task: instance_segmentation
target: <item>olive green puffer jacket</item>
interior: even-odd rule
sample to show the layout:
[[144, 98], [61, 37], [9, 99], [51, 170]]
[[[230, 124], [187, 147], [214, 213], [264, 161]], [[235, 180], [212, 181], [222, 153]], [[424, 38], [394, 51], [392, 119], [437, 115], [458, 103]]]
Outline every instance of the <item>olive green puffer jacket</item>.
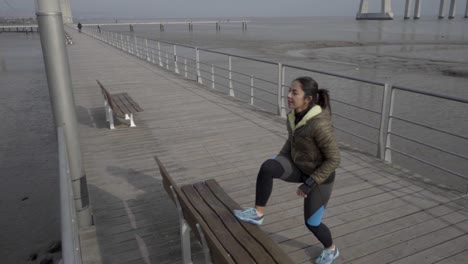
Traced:
[[330, 111], [323, 110], [319, 105], [312, 107], [299, 123], [295, 126], [295, 116], [293, 110], [288, 114], [287, 125], [289, 137], [279, 154], [284, 155], [289, 155], [296, 166], [304, 173], [311, 176], [316, 183], [320, 184], [326, 181], [329, 176], [336, 170], [340, 162], [340, 153], [336, 141], [332, 124]]

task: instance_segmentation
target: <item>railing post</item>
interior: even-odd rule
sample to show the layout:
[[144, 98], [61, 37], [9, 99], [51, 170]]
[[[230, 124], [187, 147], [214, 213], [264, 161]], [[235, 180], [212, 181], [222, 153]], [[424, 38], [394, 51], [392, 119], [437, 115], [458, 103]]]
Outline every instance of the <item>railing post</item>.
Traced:
[[392, 85], [388, 83], [385, 83], [384, 86], [383, 94], [382, 98], [381, 117], [379, 131], [378, 153], [378, 157], [383, 160], [385, 159], [385, 153], [386, 129], [386, 125], [388, 122], [388, 117], [387, 115], [389, 102], [388, 101], [390, 98], [390, 93], [392, 89]]
[[140, 53], [138, 47], [137, 37], [135, 35], [134, 38], [134, 43], [136, 55], [138, 57], [140, 57]]
[[211, 77], [212, 85], [212, 89], [215, 89], [215, 72], [214, 65], [211, 65]]
[[388, 123], [386, 137], [386, 142], [385, 149], [384, 160], [390, 163], [392, 162], [391, 142], [391, 137], [390, 133], [392, 132], [392, 126], [394, 110], [395, 98], [395, 89], [391, 88], [388, 89], [392, 90], [389, 92], [391, 93], [390, 100], [390, 108], [388, 116]]
[[178, 60], [177, 55], [176, 45], [173, 46], [174, 52], [174, 72], [177, 74], [181, 73], [179, 72], [178, 63], [177, 64]]
[[79, 222], [80, 227], [87, 227], [92, 224], [92, 220], [89, 202], [88, 189], [86, 175], [83, 166], [76, 114], [68, 56], [64, 40], [65, 39], [63, 19], [59, 1], [41, 0], [36, 0], [36, 13], [38, 24], [40, 31], [40, 37], [46, 74], [55, 125], [59, 128], [63, 128], [69, 162], [69, 167], [75, 200], [74, 200], [76, 212]]
[[145, 39], [146, 55], [146, 59], [148, 62], [152, 62], [151, 61], [149, 54], [149, 50], [148, 39]]
[[196, 64], [197, 78], [197, 82], [201, 84], [203, 84], [202, 77], [201, 79], [200, 64], [200, 58], [199, 51], [197, 47], [195, 47], [196, 57]]
[[187, 66], [187, 60], [188, 59], [184, 58], [184, 73], [185, 71], [184, 75], [186, 79], [188, 77]]
[[286, 117], [286, 116], [283, 97], [283, 90], [285, 73], [285, 69], [281, 63], [278, 63], [278, 87], [277, 91], [278, 95], [278, 115], [282, 117]]
[[120, 35], [121, 49], [125, 51], [124, 44], [123, 36], [121, 33]]
[[235, 97], [234, 88], [233, 90], [232, 73], [232, 57], [230, 56], [228, 56], [228, 67], [229, 73], [228, 71], [229, 77], [229, 95], [233, 97]]
[[151, 46], [152, 62], [154, 64], [156, 64], [155, 57], [154, 40], [153, 43], [154, 44], [149, 46]]
[[250, 96], [251, 94], [250, 103], [252, 105], [254, 105], [254, 76], [252, 76], [254, 75], [250, 76]]
[[126, 38], [126, 42], [127, 48], [128, 53], [133, 54], [132, 48], [130, 44], [130, 38], [127, 34]]
[[158, 50], [158, 54], [159, 66], [162, 67], [163, 67], [163, 64], [161, 56], [161, 50], [160, 43], [158, 40], [157, 44]]
[[166, 69], [169, 70], [169, 59], [168, 52], [165, 53], [166, 61]]

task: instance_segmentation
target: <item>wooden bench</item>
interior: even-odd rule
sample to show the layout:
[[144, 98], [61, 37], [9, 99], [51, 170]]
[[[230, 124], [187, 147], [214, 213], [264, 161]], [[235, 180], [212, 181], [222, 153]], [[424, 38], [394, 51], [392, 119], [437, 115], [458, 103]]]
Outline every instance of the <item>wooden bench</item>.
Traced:
[[114, 123], [113, 114], [115, 111], [116, 116], [124, 118], [130, 121], [130, 127], [135, 127], [134, 119], [133, 118], [133, 114], [138, 112], [142, 112], [144, 110], [126, 93], [110, 94], [98, 80], [96, 80], [100, 87], [102, 93], [104, 97], [104, 102], [106, 117], [106, 121], [109, 121], [110, 129], [114, 129]]
[[163, 185], [170, 198], [175, 202], [179, 215], [183, 263], [191, 263], [190, 230], [192, 230], [196, 238], [201, 242], [205, 258], [205, 263], [235, 263], [246, 264], [250, 263], [269, 264], [276, 263], [285, 264], [294, 263], [284, 251], [262, 230], [257, 226], [237, 220], [233, 213], [233, 209], [240, 209], [239, 205], [227, 195], [217, 182], [213, 179], [179, 187], [172, 179], [159, 159], [155, 156], [163, 181]]

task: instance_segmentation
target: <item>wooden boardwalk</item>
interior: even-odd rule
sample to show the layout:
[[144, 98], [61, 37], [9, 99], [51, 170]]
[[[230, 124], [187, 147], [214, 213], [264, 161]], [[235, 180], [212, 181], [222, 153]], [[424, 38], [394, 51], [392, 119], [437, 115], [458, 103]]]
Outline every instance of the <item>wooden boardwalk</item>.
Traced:
[[[83, 34], [72, 33], [75, 45], [68, 46], [77, 111], [80, 127], [81, 142], [96, 227], [82, 232], [82, 240], [85, 263], [180, 263], [181, 254], [178, 233], [178, 222], [175, 208], [162, 188], [160, 175], [152, 156], [158, 155], [178, 183], [190, 182], [213, 178], [239, 203], [250, 207], [254, 200], [255, 179], [261, 162], [278, 153], [286, 137], [285, 121], [278, 117], [264, 113], [169, 72], [123, 53]], [[424, 183], [424, 179], [418, 178], [350, 148], [342, 146], [342, 164], [338, 170], [333, 194], [323, 221], [330, 227], [342, 255], [336, 263], [465, 263], [468, 258], [468, 199], [458, 194]], [[276, 181], [263, 227], [297, 263], [310, 263], [321, 251], [319, 243], [303, 224], [302, 201], [295, 193], [297, 185]], [[103, 108], [103, 99], [95, 79], [100, 80], [111, 93], [128, 92], [146, 111], [135, 115], [136, 128], [129, 128], [127, 124], [118, 125], [112, 132], [108, 129]], [[202, 263], [200, 247], [195, 242], [194, 262]]]

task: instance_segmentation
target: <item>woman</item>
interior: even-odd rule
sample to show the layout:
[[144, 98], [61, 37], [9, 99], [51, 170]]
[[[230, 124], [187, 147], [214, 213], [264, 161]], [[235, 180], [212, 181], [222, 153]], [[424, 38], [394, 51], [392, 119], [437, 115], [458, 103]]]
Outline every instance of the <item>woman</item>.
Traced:
[[292, 110], [288, 115], [287, 126], [289, 136], [278, 156], [268, 160], [263, 163], [257, 177], [255, 208], [249, 208], [242, 210], [234, 210], [237, 219], [259, 225], [263, 223], [266, 204], [272, 192], [273, 179], [277, 178], [290, 182], [301, 183], [297, 190], [297, 195], [304, 198], [304, 217], [306, 226], [317, 238], [325, 248], [322, 253], [316, 260], [316, 264], [330, 264], [339, 256], [339, 252], [333, 243], [332, 237], [329, 228], [321, 222], [326, 206], [331, 194], [335, 177], [335, 170], [340, 162], [340, 155], [332, 127], [330, 101], [328, 90], [318, 89], [318, 85], [311, 77], [300, 77], [293, 81], [288, 93], [288, 107]]

